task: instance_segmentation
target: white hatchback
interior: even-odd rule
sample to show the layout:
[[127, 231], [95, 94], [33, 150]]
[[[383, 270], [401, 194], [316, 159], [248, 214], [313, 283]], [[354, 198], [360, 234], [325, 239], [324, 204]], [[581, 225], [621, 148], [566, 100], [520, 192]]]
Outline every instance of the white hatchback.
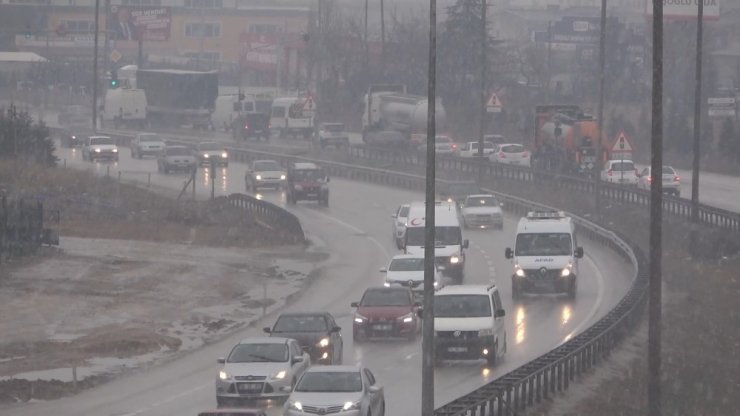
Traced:
[[[678, 197], [680, 196], [680, 187], [681, 185], [680, 178], [676, 171], [670, 166], [663, 166], [661, 173], [663, 191]], [[655, 180], [651, 172], [651, 167], [646, 167], [638, 176], [637, 186], [639, 189], [650, 190], [653, 182]]]
[[[400, 254], [393, 257], [388, 266], [380, 269], [380, 272], [386, 274], [385, 279], [384, 286], [388, 287], [395, 286], [402, 286], [407, 287], [416, 295], [424, 291], [424, 256]], [[441, 275], [435, 264], [434, 285], [434, 290], [440, 289], [443, 285]]]
[[491, 162], [503, 164], [516, 165], [530, 167], [531, 165], [531, 155], [524, 145], [514, 143], [498, 144], [489, 158]]
[[638, 180], [636, 168], [633, 161], [629, 160], [608, 160], [604, 166], [604, 168], [601, 172], [601, 180], [606, 182], [627, 185], [637, 185]]

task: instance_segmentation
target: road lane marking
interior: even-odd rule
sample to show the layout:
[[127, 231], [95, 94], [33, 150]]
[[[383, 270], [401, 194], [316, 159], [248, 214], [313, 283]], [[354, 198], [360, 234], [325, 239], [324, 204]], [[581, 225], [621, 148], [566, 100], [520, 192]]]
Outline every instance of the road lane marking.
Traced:
[[567, 335], [559, 345], [561, 345], [569, 340], [583, 329], [590, 321], [594, 317], [602, 303], [603, 299], [605, 284], [603, 275], [589, 254], [584, 257], [592, 266], [595, 272], [598, 287], [596, 300], [593, 305], [586, 318], [582, 320], [580, 324], [572, 331]]
[[311, 210], [307, 210], [303, 212], [317, 215], [325, 219], [333, 222], [349, 229], [368, 238], [371, 242], [377, 246], [386, 257], [386, 261], [390, 261], [390, 254], [384, 246], [374, 237], [370, 235], [365, 231], [353, 225], [331, 216], [317, 211]]
[[203, 389], [211, 385], [211, 383], [207, 383], [188, 390], [182, 392], [159, 401], [155, 402], [148, 406], [134, 411], [135, 412], [126, 413], [119, 416], [136, 416], [151, 410], [164, 404], [166, 404]]

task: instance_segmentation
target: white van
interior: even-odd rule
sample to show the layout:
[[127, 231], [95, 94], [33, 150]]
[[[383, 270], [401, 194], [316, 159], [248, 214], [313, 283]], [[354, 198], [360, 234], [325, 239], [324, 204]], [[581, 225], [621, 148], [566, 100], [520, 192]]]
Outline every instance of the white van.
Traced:
[[121, 126], [142, 127], [145, 125], [147, 116], [147, 101], [145, 92], [141, 89], [116, 88], [107, 90], [104, 101], [104, 105], [100, 117], [100, 122], [101, 128], [111, 124], [116, 128]]
[[239, 94], [228, 94], [218, 96], [215, 101], [213, 113], [211, 115], [211, 123], [214, 130], [222, 129], [228, 132], [232, 127], [233, 121], [244, 113], [250, 113], [255, 111], [255, 98], [247, 94], [242, 101], [239, 100]]
[[[461, 282], [464, 276], [465, 254], [464, 250], [468, 248], [469, 242], [463, 239], [457, 208], [455, 202], [438, 202], [435, 205], [435, 263], [437, 267], [443, 274], [452, 277]], [[404, 239], [404, 249], [405, 253], [424, 257], [425, 223], [425, 202], [415, 202], [410, 204], [407, 224]]]
[[563, 211], [534, 211], [528, 213], [526, 217], [520, 219], [517, 229], [514, 249], [506, 248], [505, 257], [512, 260], [513, 265], [512, 284], [512, 297], [516, 300], [525, 292], [545, 292], [566, 293], [572, 300], [576, 295], [578, 268], [578, 259], [583, 257], [583, 248], [578, 246], [574, 223], [571, 218], [566, 216]]
[[272, 103], [270, 122], [271, 128], [279, 132], [280, 137], [285, 137], [289, 135], [297, 138], [300, 134], [306, 139], [312, 138], [314, 131], [314, 112], [303, 111], [307, 98], [303, 97], [284, 97], [275, 99]]

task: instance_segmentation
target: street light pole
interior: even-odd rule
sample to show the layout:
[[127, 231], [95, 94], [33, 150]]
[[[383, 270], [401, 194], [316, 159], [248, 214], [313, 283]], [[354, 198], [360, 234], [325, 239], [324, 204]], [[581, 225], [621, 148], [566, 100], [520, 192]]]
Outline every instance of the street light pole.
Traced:
[[488, 41], [487, 30], [487, 7], [486, 0], [481, 0], [481, 48], [480, 52], [481, 56], [481, 101], [480, 110], [479, 131], [478, 150], [477, 155], [480, 159], [479, 180], [482, 180], [483, 167], [482, 158], [484, 153], [483, 151], [485, 127], [487, 112], [487, 81], [486, 77], [487, 73], [487, 45]]
[[592, 176], [594, 180], [595, 212], [598, 217], [601, 213], [601, 180], [600, 176], [602, 168], [602, 146], [604, 110], [605, 92], [605, 58], [606, 28], [606, 20], [607, 0], [602, 0], [601, 5], [599, 55], [599, 83], [598, 122], [597, 136], [594, 141], [596, 148], [596, 162]]
[[693, 223], [698, 223], [699, 219], [699, 186], [700, 164], [700, 145], [702, 110], [702, 59], [703, 37], [703, 22], [704, 6], [703, 1], [698, 1], [696, 56], [695, 102], [694, 111], [694, 134], [692, 171], [691, 218]]
[[98, 48], [99, 28], [99, 18], [100, 0], [96, 0], [95, 3], [94, 42], [94, 51], [93, 74], [93, 90], [92, 121], [93, 131], [97, 131], [97, 109], [98, 87], [98, 54], [99, 46]]
[[436, 112], [436, 0], [430, 0], [430, 11], [428, 81], [427, 136], [426, 159], [425, 228], [424, 265], [424, 287], [422, 333], [422, 416], [433, 416], [434, 410], [434, 362], [435, 358], [434, 337], [434, 308], [435, 240], [435, 188], [436, 160], [435, 156]]

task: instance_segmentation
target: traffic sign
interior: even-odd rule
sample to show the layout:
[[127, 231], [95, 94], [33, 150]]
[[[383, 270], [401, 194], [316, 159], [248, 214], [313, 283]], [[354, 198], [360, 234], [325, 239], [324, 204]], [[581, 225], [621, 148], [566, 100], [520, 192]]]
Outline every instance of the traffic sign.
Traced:
[[119, 61], [122, 57], [121, 53], [115, 49], [110, 53], [110, 60], [115, 63]]
[[633, 153], [633, 147], [631, 143], [625, 134], [624, 131], [620, 131], [611, 147], [611, 152]]
[[503, 105], [495, 92], [492, 92], [487, 102], [486, 107], [487, 112], [492, 113], [500, 113], [502, 110]]
[[308, 114], [312, 115], [315, 113], [316, 109], [315, 102], [312, 96], [313, 95], [309, 95], [304, 103], [303, 108], [304, 115], [308, 115]]
[[708, 113], [709, 117], [736, 117], [736, 99], [733, 97], [709, 97], [708, 100]]

